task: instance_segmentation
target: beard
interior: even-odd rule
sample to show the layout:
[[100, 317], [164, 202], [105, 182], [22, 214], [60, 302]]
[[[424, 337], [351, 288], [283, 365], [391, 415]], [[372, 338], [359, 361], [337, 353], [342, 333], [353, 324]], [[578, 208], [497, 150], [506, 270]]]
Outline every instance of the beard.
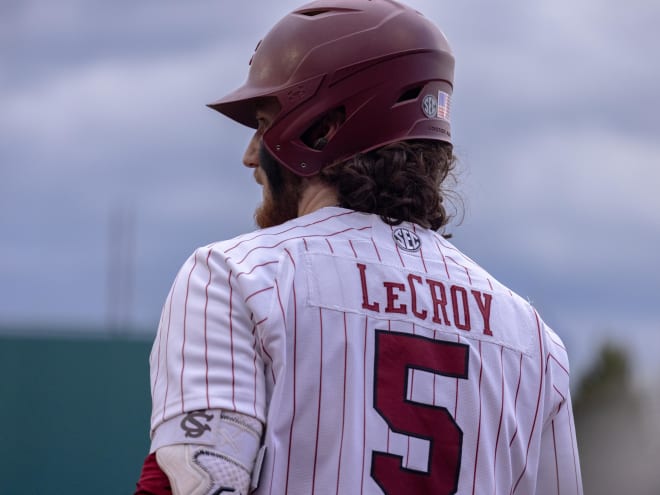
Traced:
[[282, 166], [268, 151], [262, 144], [259, 151], [259, 165], [265, 173], [266, 179], [264, 186], [264, 195], [262, 203], [255, 212], [255, 220], [260, 229], [278, 225], [298, 217], [298, 207], [301, 194], [301, 178]]

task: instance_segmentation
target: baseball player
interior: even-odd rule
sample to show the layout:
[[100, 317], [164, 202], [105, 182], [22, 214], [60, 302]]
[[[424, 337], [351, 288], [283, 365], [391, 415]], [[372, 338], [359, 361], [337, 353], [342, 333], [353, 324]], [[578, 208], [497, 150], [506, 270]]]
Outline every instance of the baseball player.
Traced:
[[242, 159], [263, 189], [263, 201], [255, 214], [260, 230], [198, 249], [182, 266], [167, 297], [150, 358], [152, 399], [151, 446], [136, 493], [145, 494], [438, 494], [582, 494], [582, 488], [569, 388], [569, 367], [564, 345], [533, 308], [451, 244], [443, 232], [449, 218], [445, 206], [445, 181], [454, 168], [450, 123], [454, 59], [446, 38], [433, 23], [412, 9], [391, 0], [317, 0], [293, 11], [274, 26], [255, 50], [245, 85], [209, 106], [239, 123], [257, 129]]

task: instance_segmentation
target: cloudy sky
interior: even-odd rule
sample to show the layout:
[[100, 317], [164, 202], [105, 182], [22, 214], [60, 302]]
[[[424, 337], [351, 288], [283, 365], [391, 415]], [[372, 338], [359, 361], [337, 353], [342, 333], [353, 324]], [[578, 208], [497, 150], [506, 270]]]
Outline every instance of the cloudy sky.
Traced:
[[[178, 267], [195, 247], [253, 229], [252, 211], [261, 193], [241, 163], [242, 150], [251, 133], [203, 106], [243, 82], [254, 46], [274, 22], [300, 3], [292, 0], [213, 1], [129, 0], [1, 0], [0, 5], [0, 325], [11, 329], [28, 326], [101, 328], [108, 322], [127, 321], [146, 335], [154, 334], [161, 306]], [[630, 348], [645, 374], [652, 372], [660, 345], [660, 195], [655, 191], [660, 185], [660, 66], [656, 52], [660, 44], [660, 3], [650, 0], [555, 0], [548, 2], [409, 0], [411, 4], [439, 24], [454, 47], [457, 64], [453, 110], [455, 143], [461, 170], [458, 189], [464, 199], [464, 220], [452, 228], [455, 243], [511, 288], [531, 300], [568, 344], [575, 370], [583, 369], [603, 341], [611, 338]], [[122, 300], [112, 298], [123, 285]]]

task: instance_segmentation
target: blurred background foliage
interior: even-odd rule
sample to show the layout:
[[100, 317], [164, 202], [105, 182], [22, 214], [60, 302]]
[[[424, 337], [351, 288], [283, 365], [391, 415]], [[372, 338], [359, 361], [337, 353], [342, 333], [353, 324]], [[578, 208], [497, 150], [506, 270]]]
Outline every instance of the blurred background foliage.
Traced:
[[607, 342], [601, 349], [596, 360], [574, 388], [574, 410], [585, 494], [618, 495], [660, 495], [660, 382], [641, 386], [635, 382], [632, 371], [633, 367], [628, 353], [621, 347]]

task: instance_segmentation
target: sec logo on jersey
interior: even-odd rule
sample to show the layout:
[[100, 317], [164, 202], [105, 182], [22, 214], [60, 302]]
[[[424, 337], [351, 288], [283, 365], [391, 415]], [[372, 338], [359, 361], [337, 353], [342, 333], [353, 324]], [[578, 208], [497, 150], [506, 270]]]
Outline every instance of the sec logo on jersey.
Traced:
[[396, 243], [398, 247], [406, 251], [413, 252], [418, 251], [421, 247], [421, 241], [418, 235], [414, 232], [406, 228], [398, 228], [393, 231], [393, 238]]

